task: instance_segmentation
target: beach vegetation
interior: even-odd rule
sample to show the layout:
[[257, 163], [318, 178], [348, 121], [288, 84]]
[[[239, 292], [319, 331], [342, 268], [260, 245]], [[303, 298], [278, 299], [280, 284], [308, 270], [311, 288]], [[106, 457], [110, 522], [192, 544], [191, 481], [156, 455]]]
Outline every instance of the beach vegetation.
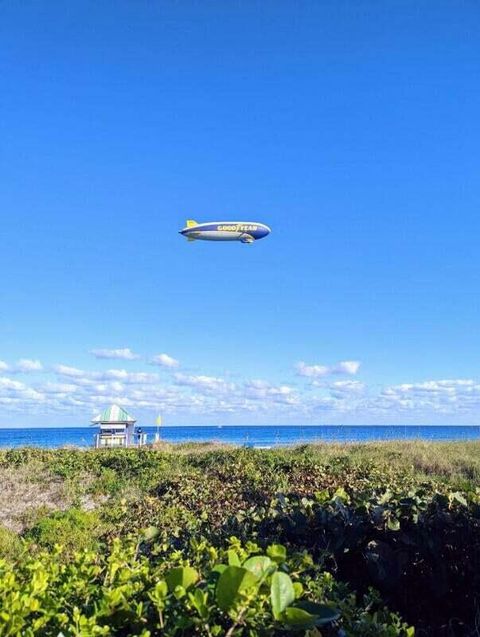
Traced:
[[95, 547], [102, 532], [102, 528], [99, 514], [95, 511], [86, 511], [73, 507], [63, 511], [54, 511], [40, 517], [33, 526], [26, 531], [25, 538], [31, 541], [33, 549], [35, 545], [52, 551], [57, 545], [62, 546], [64, 553], [70, 555], [77, 551]]
[[[264, 552], [254, 542], [243, 545], [234, 537], [224, 549], [219, 549], [203, 541], [191, 544], [185, 551], [176, 551], [158, 560], [142, 551], [142, 542], [114, 540], [107, 554], [85, 549], [67, 558], [59, 545], [52, 551], [25, 556], [17, 566], [7, 560], [0, 560], [0, 634], [10, 637], [19, 635], [32, 636], [127, 635], [149, 637], [154, 636], [202, 635], [206, 637], [247, 635], [259, 637], [294, 634], [330, 637], [344, 635], [387, 637], [409, 637], [415, 633], [399, 616], [386, 608], [379, 596], [371, 592], [359, 598], [316, 565], [307, 554], [288, 555], [284, 546], [270, 546]], [[154, 542], [155, 534], [151, 529], [143, 538], [144, 542]]]
[[306, 445], [290, 449], [258, 450], [245, 448], [193, 447], [130, 450], [20, 449], [0, 452], [0, 471], [10, 472], [34, 485], [36, 477], [49, 475], [60, 498], [56, 506], [35, 507], [32, 501], [20, 525], [0, 532], [1, 580], [5, 596], [15, 574], [14, 589], [25, 601], [33, 595], [32, 574], [43, 571], [49, 583], [20, 619], [0, 614], [0, 635], [11, 635], [14, 625], [26, 635], [195, 635], [265, 635], [299, 633], [310, 637], [358, 635], [468, 637], [475, 635], [477, 604], [480, 594], [480, 486], [478, 480], [478, 443], [387, 443], [358, 445]]

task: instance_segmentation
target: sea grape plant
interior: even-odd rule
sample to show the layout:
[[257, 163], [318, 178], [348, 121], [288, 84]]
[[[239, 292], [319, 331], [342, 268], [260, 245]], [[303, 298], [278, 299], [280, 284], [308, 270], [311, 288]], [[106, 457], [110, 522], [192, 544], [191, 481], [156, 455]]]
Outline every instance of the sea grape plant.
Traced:
[[150, 528], [139, 543], [114, 541], [110, 553], [103, 555], [90, 551], [79, 552], [70, 560], [65, 560], [61, 547], [56, 547], [54, 551], [33, 556], [24, 555], [19, 565], [0, 560], [0, 636], [5, 637], [57, 637], [134, 636], [141, 637], [202, 635], [206, 637], [233, 636], [262, 637], [293, 634], [315, 636], [370, 635], [411, 637], [414, 632], [394, 616], [387, 613], [385, 626], [364, 609], [357, 609], [353, 598], [336, 599], [334, 578], [316, 576], [311, 560], [307, 555], [288, 558], [284, 546], [272, 545], [263, 553], [254, 543], [244, 547], [233, 537], [227, 550], [218, 551], [204, 542], [198, 544], [190, 560], [180, 552], [172, 553], [168, 558], [157, 562], [142, 552], [143, 543], [154, 542], [155, 534]]

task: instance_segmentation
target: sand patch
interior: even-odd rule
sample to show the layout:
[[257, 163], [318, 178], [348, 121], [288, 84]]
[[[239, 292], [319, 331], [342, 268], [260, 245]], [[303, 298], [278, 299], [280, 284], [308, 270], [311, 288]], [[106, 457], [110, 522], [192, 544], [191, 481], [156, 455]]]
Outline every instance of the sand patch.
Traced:
[[28, 525], [27, 520], [36, 509], [62, 510], [68, 507], [69, 501], [63, 480], [42, 469], [35, 470], [30, 463], [28, 467], [10, 468], [0, 468], [0, 525], [19, 533]]

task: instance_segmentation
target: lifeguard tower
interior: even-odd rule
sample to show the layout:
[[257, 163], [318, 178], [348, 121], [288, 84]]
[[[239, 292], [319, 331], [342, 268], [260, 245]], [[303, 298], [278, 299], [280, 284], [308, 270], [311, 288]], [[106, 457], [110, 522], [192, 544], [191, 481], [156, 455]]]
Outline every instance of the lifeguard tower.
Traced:
[[136, 447], [146, 445], [147, 434], [135, 427], [136, 420], [130, 416], [126, 410], [114, 404], [106, 409], [100, 414], [92, 420], [92, 425], [99, 425], [100, 431], [95, 434], [95, 448], [103, 448]]

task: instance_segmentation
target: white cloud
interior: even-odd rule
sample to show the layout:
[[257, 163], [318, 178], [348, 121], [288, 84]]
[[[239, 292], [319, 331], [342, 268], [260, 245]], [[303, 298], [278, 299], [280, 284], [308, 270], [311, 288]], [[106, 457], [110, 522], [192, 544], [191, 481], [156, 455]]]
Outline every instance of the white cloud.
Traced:
[[42, 385], [42, 390], [45, 394], [50, 395], [58, 395], [56, 394], [66, 395], [74, 393], [77, 389], [77, 386], [75, 384], [67, 383], [55, 383], [49, 382]]
[[84, 371], [77, 368], [60, 364], [61, 365], [57, 365], [53, 368], [56, 373], [64, 376], [76, 378], [82, 377], [86, 374]]
[[249, 380], [244, 385], [244, 397], [250, 400], [257, 400], [270, 401], [274, 403], [280, 403], [291, 404], [296, 403], [298, 399], [293, 388], [287, 385], [273, 385], [263, 380]]
[[346, 361], [342, 361], [332, 366], [320, 365], [319, 364], [309, 365], [302, 361], [297, 363], [295, 366], [298, 375], [309, 378], [319, 378], [330, 375], [339, 374], [356, 375], [361, 365], [359, 361], [348, 360]]
[[60, 376], [64, 376], [70, 379], [72, 383], [83, 385], [92, 385], [99, 381], [105, 382], [108, 381], [121, 381], [127, 384], [149, 384], [157, 382], [159, 378], [158, 374], [142, 372], [131, 372], [124, 369], [112, 369], [104, 371], [88, 371], [63, 365], [57, 365], [52, 369]]
[[153, 357], [150, 362], [153, 365], [157, 365], [162, 367], [171, 368], [176, 368], [180, 365], [179, 361], [165, 353], [161, 353]]
[[342, 381], [336, 381], [329, 384], [329, 388], [332, 392], [336, 392], [339, 394], [355, 394], [363, 392], [365, 389], [365, 384], [359, 381], [353, 380], [344, 380]]
[[43, 367], [42, 363], [38, 360], [28, 359], [20, 359], [15, 366], [15, 370], [17, 371], [26, 373], [38, 371], [42, 371]]
[[385, 411], [429, 413], [452, 414], [468, 411], [475, 412], [480, 408], [480, 382], [470, 379], [452, 379], [450, 380], [431, 380], [418, 383], [408, 383], [387, 387], [372, 401], [371, 407]]
[[334, 365], [332, 372], [334, 373], [343, 374], [343, 373], [351, 375], [356, 375], [360, 367], [361, 363], [358, 361], [346, 360], [348, 361], [343, 361], [339, 362], [335, 367]]
[[102, 348], [100, 349], [96, 349], [90, 350], [90, 353], [94, 355], [98, 359], [108, 359], [127, 360], [131, 361], [133, 360], [137, 360], [141, 358], [138, 354], [134, 353], [130, 348], [122, 348], [112, 349]]
[[26, 385], [20, 381], [16, 381], [7, 377], [0, 377], [0, 388], [7, 390], [12, 390], [19, 391], [25, 389]]
[[23, 358], [18, 360], [14, 365], [10, 365], [3, 361], [0, 361], [0, 373], [7, 371], [14, 374], [19, 373], [29, 373], [40, 372], [44, 371], [44, 367], [40, 360], [36, 359]]
[[295, 365], [298, 375], [311, 378], [316, 378], [328, 375], [330, 372], [330, 368], [326, 366], [322, 365], [308, 365], [302, 361]]
[[221, 378], [202, 375], [188, 375], [180, 373], [175, 373], [174, 377], [177, 384], [180, 385], [192, 387], [201, 390], [213, 391], [226, 390], [230, 390], [234, 389], [234, 385]]
[[143, 372], [127, 372], [126, 370], [112, 369], [105, 372], [94, 373], [94, 378], [109, 380], [119, 379], [128, 384], [151, 384], [159, 381], [159, 375], [155, 374]]
[[17, 411], [27, 410], [33, 405], [37, 405], [45, 402], [45, 395], [41, 392], [33, 388], [22, 382], [11, 379], [7, 377], [0, 377], [0, 404], [7, 408]]

